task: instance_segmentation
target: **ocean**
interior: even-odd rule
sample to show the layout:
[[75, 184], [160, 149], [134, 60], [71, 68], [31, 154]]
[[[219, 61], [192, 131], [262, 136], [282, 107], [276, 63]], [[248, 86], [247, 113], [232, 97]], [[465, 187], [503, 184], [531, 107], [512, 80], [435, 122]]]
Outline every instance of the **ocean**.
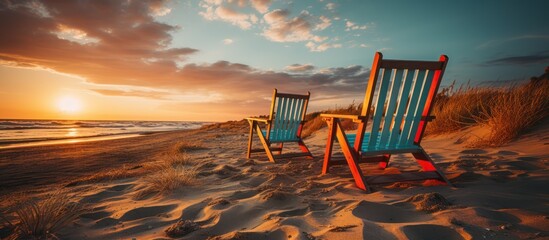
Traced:
[[29, 146], [79, 142], [131, 137], [142, 135], [155, 132], [180, 130], [187, 129], [197, 129], [208, 122], [178, 121], [92, 121], [70, 120], [0, 120], [0, 148], [7, 148]]

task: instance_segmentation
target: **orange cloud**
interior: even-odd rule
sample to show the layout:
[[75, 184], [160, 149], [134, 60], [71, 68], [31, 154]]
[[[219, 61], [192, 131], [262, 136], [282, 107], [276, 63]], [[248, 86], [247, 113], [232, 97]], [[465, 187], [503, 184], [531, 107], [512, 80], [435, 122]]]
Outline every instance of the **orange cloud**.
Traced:
[[[242, 64], [220, 61], [210, 64], [181, 63], [190, 55], [200, 51], [192, 48], [169, 48], [172, 38], [171, 33], [179, 28], [155, 20], [154, 16], [167, 11], [159, 1], [45, 1], [37, 6], [34, 1], [21, 1], [14, 4], [4, 0], [0, 6], [0, 64], [7, 66], [30, 67], [40, 67], [54, 70], [58, 72], [77, 75], [98, 86], [90, 90], [106, 96], [135, 97], [166, 101], [164, 107], [174, 109], [183, 105], [189, 111], [204, 111], [212, 109], [224, 110], [235, 116], [246, 108], [256, 109], [255, 105], [270, 98], [271, 88], [277, 88], [282, 91], [299, 92], [313, 91], [313, 97], [342, 95], [360, 98], [364, 90], [361, 86], [365, 86], [369, 70], [359, 66], [324, 69], [313, 72], [314, 65], [295, 65], [293, 73], [266, 71]], [[311, 25], [296, 18], [288, 23], [283, 20], [283, 26], [295, 24], [291, 29], [303, 29], [303, 34], [307, 35]], [[91, 38], [96, 40], [91, 42], [69, 40], [59, 36], [60, 30], [71, 34], [76, 38]], [[292, 38], [293, 35], [280, 34], [282, 38]], [[151, 91], [134, 90], [139, 88], [147, 88]], [[259, 1], [266, 4], [269, 1]]]

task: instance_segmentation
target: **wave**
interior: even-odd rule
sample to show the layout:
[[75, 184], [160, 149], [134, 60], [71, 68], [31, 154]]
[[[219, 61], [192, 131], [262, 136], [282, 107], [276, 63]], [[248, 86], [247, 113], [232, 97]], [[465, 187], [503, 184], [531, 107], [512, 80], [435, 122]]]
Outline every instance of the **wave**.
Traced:
[[126, 130], [131, 129], [142, 130], [159, 128], [170, 129], [191, 129], [199, 127], [206, 123], [200, 122], [187, 122], [165, 121], [158, 121], [154, 122], [150, 121], [82, 121], [60, 120], [52, 121], [54, 120], [4, 120], [0, 122], [0, 130], [24, 130], [47, 129], [51, 129], [55, 130], [60, 129], [83, 128], [91, 128], [114, 129]]

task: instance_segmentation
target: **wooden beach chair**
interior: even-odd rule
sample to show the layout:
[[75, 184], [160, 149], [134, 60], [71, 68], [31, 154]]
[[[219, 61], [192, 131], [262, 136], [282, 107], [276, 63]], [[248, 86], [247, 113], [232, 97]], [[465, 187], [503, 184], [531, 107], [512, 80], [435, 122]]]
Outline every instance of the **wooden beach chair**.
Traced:
[[[276, 159], [304, 156], [312, 158], [312, 154], [304, 143], [301, 137], [301, 133], [310, 95], [309, 91], [306, 95], [282, 93], [277, 92], [274, 88], [272, 104], [271, 102], [270, 114], [268, 118], [246, 118], [250, 125], [249, 141], [248, 143], [247, 158], [250, 158], [251, 153], [256, 152], [261, 152], [265, 151], [270, 161], [274, 163]], [[300, 153], [290, 153], [282, 154], [283, 145], [288, 142], [294, 142], [298, 144], [301, 151]], [[263, 149], [252, 149], [252, 143], [254, 130], [262, 143]], [[261, 128], [260, 123], [266, 125], [265, 129]], [[277, 151], [278, 155], [273, 155], [273, 151]], [[270, 146], [277, 143], [277, 147]]]
[[[440, 84], [448, 59], [446, 55], [441, 55], [439, 61], [418, 61], [388, 60], [384, 59], [381, 53], [377, 52], [374, 59], [361, 113], [360, 115], [345, 115], [325, 114], [321, 115], [326, 122], [329, 128], [327, 143], [323, 165], [322, 174], [328, 173], [330, 166], [338, 164], [348, 164], [356, 184], [361, 189], [369, 191], [368, 184], [435, 179], [450, 185], [451, 184], [420, 145], [425, 130], [426, 124], [434, 118], [430, 114], [434, 99]], [[388, 165], [391, 154], [399, 154], [402, 153], [411, 153], [417, 162], [422, 167], [422, 171], [409, 173], [372, 176], [365, 177], [359, 165], [361, 163], [369, 162], [379, 163], [380, 169], [385, 169]], [[341, 119], [350, 119], [358, 123], [358, 128], [355, 133], [351, 134], [345, 132], [341, 125]], [[345, 160], [332, 159], [333, 142], [336, 138], [340, 144]], [[367, 128], [369, 120], [371, 120], [371, 127]], [[375, 96], [376, 103], [372, 104]]]

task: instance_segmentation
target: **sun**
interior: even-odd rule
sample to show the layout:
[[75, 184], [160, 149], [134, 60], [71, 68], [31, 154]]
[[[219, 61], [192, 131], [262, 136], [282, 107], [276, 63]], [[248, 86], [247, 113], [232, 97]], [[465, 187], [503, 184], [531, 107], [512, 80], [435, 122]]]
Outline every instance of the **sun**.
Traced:
[[72, 114], [80, 112], [82, 108], [82, 105], [79, 99], [75, 98], [71, 96], [64, 96], [60, 98], [59, 98], [57, 102], [57, 109], [63, 113]]

